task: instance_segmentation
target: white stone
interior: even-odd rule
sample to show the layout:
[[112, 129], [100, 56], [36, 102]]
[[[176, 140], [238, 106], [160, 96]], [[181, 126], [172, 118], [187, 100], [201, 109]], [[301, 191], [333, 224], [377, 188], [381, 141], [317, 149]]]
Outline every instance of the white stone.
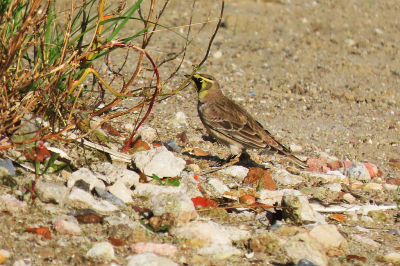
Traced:
[[223, 54], [222, 51], [218, 50], [216, 51], [212, 54], [213, 57], [217, 59], [221, 58]]
[[144, 254], [132, 255], [127, 257], [128, 262], [127, 266], [144, 266], [142, 265], [151, 266], [178, 266], [178, 264], [171, 260], [170, 259], [159, 256], [153, 253], [142, 253]]
[[187, 120], [187, 116], [182, 112], [177, 112], [175, 116], [169, 121], [169, 125], [175, 128], [177, 128], [184, 127], [188, 125]]
[[181, 189], [182, 193], [186, 194], [187, 196], [191, 198], [195, 198], [199, 196], [202, 196], [202, 194], [199, 190], [198, 182], [194, 179], [194, 175], [185, 171], [183, 171], [181, 175], [180, 185], [179, 188]]
[[366, 247], [371, 250], [373, 249], [377, 249], [382, 245], [377, 242], [367, 237], [362, 236], [358, 235], [352, 235], [352, 239], [356, 241], [364, 244], [365, 246]]
[[243, 256], [244, 252], [236, 248], [229, 245], [213, 244], [208, 246], [203, 247], [198, 250], [198, 254], [205, 256], [210, 256], [214, 259], [223, 260], [223, 259], [227, 259], [233, 256]]
[[69, 200], [73, 201], [77, 200], [78, 201], [83, 202], [89, 205], [94, 209], [100, 211], [114, 211], [119, 209], [114, 205], [109, 202], [108, 201], [95, 199], [91, 194], [83, 190], [76, 187], [74, 187], [71, 191], [70, 195], [69, 196]]
[[236, 178], [242, 180], [246, 177], [249, 171], [248, 167], [247, 169], [246, 167], [233, 165], [226, 168], [218, 171], [219, 172]]
[[193, 203], [189, 197], [183, 193], [179, 187], [165, 186], [161, 186], [150, 184], [142, 184], [135, 189], [132, 195], [138, 199], [143, 199], [148, 207], [149, 207], [157, 217], [165, 213], [171, 213], [175, 215], [177, 223], [181, 223], [188, 222], [193, 219], [197, 218], [197, 216]]
[[237, 227], [229, 226], [221, 226], [218, 228], [220, 228], [226, 232], [229, 237], [233, 242], [246, 241], [250, 239], [251, 235], [251, 234], [249, 231], [236, 228]]
[[291, 152], [296, 153], [298, 153], [302, 151], [302, 147], [298, 145], [294, 144], [291, 144], [289, 147]]
[[207, 183], [208, 183], [207, 188], [208, 188], [207, 191], [208, 192], [210, 193], [212, 197], [221, 198], [224, 193], [225, 192], [229, 192], [230, 190], [227, 185], [226, 186], [223, 182], [216, 178], [210, 178]]
[[9, 251], [2, 249], [1, 248], [0, 253], [6, 258], [10, 258], [11, 257], [11, 253]]
[[364, 164], [359, 162], [354, 162], [353, 164], [346, 168], [344, 174], [351, 179], [355, 179], [361, 181], [367, 181], [367, 182], [371, 180], [371, 177], [368, 170]]
[[55, 184], [47, 183], [39, 181], [37, 181], [35, 187], [35, 191], [41, 201], [44, 202], [56, 203], [62, 205], [66, 204], [64, 203], [68, 200], [68, 196], [70, 191], [71, 190], [66, 187]]
[[286, 216], [285, 213], [286, 212], [288, 217], [295, 220], [293, 222], [315, 222], [321, 224], [327, 224], [324, 217], [313, 209], [308, 200], [306, 196], [302, 195], [298, 190], [292, 194], [283, 196], [282, 201], [282, 205], [289, 207], [290, 208], [284, 209], [284, 216]]
[[205, 243], [205, 245], [218, 244], [227, 245], [231, 246], [232, 242], [228, 235], [225, 231], [219, 228], [215, 223], [211, 222], [203, 223], [205, 222], [193, 222], [188, 225], [172, 229], [169, 233], [174, 236], [181, 239], [192, 240], [197, 239], [201, 243]]
[[138, 134], [141, 136], [142, 140], [146, 141], [149, 143], [150, 143], [154, 142], [157, 138], [157, 133], [155, 129], [151, 127], [147, 126], [141, 126], [138, 130]]
[[98, 259], [114, 259], [114, 251], [113, 247], [110, 243], [106, 242], [96, 243], [87, 253], [86, 256]]
[[159, 178], [168, 177], [175, 177], [180, 175], [185, 166], [186, 162], [182, 159], [178, 157], [175, 157], [173, 153], [169, 151], [163, 146], [147, 151], [139, 152], [132, 154], [132, 159], [135, 166], [148, 176], [152, 176], [152, 174], [156, 174]]
[[296, 264], [302, 259], [306, 259], [318, 266], [328, 266], [328, 258], [323, 247], [323, 245], [316, 240], [307, 233], [299, 233], [294, 236], [282, 246], [284, 251], [291, 260]]
[[280, 184], [284, 186], [291, 185], [295, 185], [304, 182], [304, 178], [300, 176], [296, 175], [294, 175], [283, 169], [279, 169], [281, 170], [274, 171], [272, 174], [272, 179], [278, 184]]
[[63, 215], [52, 218], [52, 222], [53, 226], [56, 231], [61, 234], [77, 235], [81, 235], [82, 230], [81, 229], [77, 221], [74, 217], [66, 215]]
[[27, 264], [25, 264], [24, 260], [20, 259], [20, 260], [14, 262], [13, 266], [27, 266]]
[[80, 180], [81, 179], [90, 185], [90, 189], [91, 191], [94, 187], [98, 187], [104, 190], [105, 190], [105, 184], [96, 177], [101, 176], [100, 174], [96, 174], [86, 168], [81, 168], [76, 171], [72, 173], [72, 177], [68, 180], [67, 185], [68, 188], [72, 188], [75, 185], [76, 181]]
[[26, 208], [28, 207], [28, 205], [26, 201], [21, 201], [14, 196], [15, 195], [7, 194], [2, 194], [4, 195], [0, 195], [0, 206], [3, 205], [5, 205], [6, 209], [9, 209], [15, 211], [21, 211]]
[[109, 192], [120, 199], [125, 203], [129, 203], [133, 202], [132, 196], [133, 192], [133, 191], [127, 188], [121, 180], [118, 180], [115, 184], [109, 187], [108, 188]]
[[318, 240], [324, 247], [326, 251], [328, 251], [332, 249], [338, 249], [343, 250], [348, 248], [348, 244], [347, 240], [343, 237], [337, 229], [335, 225], [317, 225], [309, 232], [311, 236]]
[[340, 183], [328, 183], [330, 184], [325, 184], [324, 187], [329, 189], [330, 190], [334, 192], [340, 192], [342, 188]]
[[276, 203], [280, 206], [284, 195], [289, 195], [297, 192], [293, 189], [283, 189], [281, 190], [273, 190], [275, 191], [267, 190], [261, 190], [259, 194], [259, 202], [264, 204], [272, 206], [276, 204]]

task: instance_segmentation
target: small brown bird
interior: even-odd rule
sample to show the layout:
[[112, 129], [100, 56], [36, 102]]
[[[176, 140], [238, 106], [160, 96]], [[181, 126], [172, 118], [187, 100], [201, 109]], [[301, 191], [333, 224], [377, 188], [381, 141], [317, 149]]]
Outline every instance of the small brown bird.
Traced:
[[[274, 151], [289, 158], [295, 163], [302, 168], [307, 168], [306, 164], [295, 156], [285, 147], [281, 144], [258, 122], [246, 111], [231, 100], [224, 96], [216, 79], [210, 75], [206, 74], [195, 74], [192, 78], [193, 83], [198, 92], [198, 113], [203, 124], [208, 131], [210, 135], [223, 144], [230, 148], [231, 154], [230, 159], [240, 156], [243, 151], [244, 153], [246, 148], [263, 149]], [[188, 74], [184, 76], [190, 77]]]

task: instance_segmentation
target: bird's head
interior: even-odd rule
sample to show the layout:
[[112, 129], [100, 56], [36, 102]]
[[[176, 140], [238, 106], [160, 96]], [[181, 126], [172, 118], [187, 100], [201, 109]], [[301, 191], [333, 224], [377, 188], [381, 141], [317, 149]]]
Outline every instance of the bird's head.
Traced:
[[[212, 76], [207, 74], [194, 74], [192, 78], [193, 83], [197, 90], [199, 94], [199, 98], [201, 98], [205, 96], [210, 89], [214, 86], [218, 86], [216, 79]], [[185, 77], [190, 77], [190, 75], [185, 75]]]

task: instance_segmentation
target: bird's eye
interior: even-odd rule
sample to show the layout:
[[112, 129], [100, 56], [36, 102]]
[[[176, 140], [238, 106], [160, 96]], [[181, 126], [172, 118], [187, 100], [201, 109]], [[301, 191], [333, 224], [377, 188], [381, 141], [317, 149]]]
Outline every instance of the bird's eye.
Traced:
[[203, 79], [201, 78], [199, 78], [199, 82], [203, 82]]

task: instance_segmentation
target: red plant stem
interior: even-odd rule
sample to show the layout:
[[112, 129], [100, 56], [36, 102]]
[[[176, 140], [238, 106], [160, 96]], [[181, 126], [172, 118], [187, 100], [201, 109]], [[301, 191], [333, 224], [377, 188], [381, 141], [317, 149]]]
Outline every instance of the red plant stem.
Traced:
[[149, 115], [155, 102], [156, 96], [161, 86], [159, 73], [157, 67], [152, 59], [144, 49], [128, 44], [120, 43], [116, 43], [112, 45], [114, 46], [121, 47], [126, 47], [138, 50], [143, 52], [144, 53], [151, 63], [154, 69], [154, 71], [156, 75], [157, 81], [157, 85], [155, 90], [152, 96], [152, 98], [150, 102], [149, 107], [146, 113], [142, 119], [133, 132], [130, 138], [129, 139], [128, 143], [122, 152], [125, 153], [128, 149], [131, 143], [133, 138], [137, 131], [147, 118]]

